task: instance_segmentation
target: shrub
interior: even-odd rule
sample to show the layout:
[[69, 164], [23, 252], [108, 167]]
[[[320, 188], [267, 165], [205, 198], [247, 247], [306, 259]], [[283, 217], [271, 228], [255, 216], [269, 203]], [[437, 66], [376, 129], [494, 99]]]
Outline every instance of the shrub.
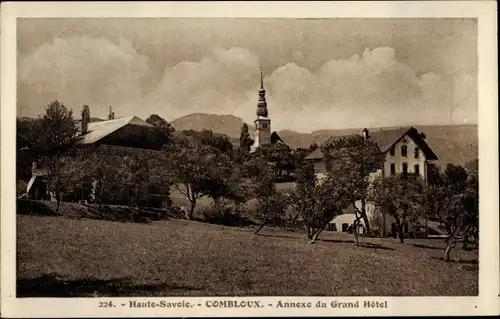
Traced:
[[59, 214], [57, 213], [47, 205], [43, 202], [30, 200], [16, 200], [16, 208], [17, 214], [22, 215], [45, 216], [58, 216]]

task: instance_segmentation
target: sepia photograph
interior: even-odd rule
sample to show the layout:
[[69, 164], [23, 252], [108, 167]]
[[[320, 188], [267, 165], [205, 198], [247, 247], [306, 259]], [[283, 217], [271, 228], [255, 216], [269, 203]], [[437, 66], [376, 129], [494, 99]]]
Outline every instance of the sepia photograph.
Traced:
[[[387, 302], [374, 297], [479, 297], [480, 233], [479, 165], [480, 149], [478, 17], [114, 17], [16, 17], [15, 88], [15, 183], [15, 298], [99, 298], [99, 308], [167, 308], [171, 307], [246, 308], [388, 308]], [[264, 304], [253, 297], [297, 297]], [[154, 304], [143, 297], [176, 297], [178, 304], [165, 299]], [[235, 297], [204, 302], [182, 297]], [[307, 302], [298, 297], [350, 297]], [[144, 298], [122, 301], [110, 297]]]

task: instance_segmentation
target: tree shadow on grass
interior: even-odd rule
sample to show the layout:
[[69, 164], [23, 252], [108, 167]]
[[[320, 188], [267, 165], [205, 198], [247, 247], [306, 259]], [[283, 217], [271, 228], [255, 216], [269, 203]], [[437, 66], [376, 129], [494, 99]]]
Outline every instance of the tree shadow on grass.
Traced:
[[421, 244], [412, 244], [412, 246], [420, 248], [429, 249], [439, 250], [443, 250], [445, 248], [443, 248], [432, 246]]
[[[448, 262], [464, 264], [473, 265], [477, 265], [478, 263], [478, 261], [473, 259], [455, 259], [451, 258], [450, 262], [449, 260]], [[432, 259], [443, 261], [444, 261], [444, 257], [432, 257]]]
[[192, 287], [165, 283], [155, 284], [135, 284], [129, 278], [125, 278], [105, 280], [91, 278], [74, 280], [66, 280], [56, 274], [48, 274], [36, 278], [26, 279], [17, 279], [17, 298], [30, 297], [78, 297], [107, 296], [111, 297], [124, 296], [138, 296], [161, 295], [168, 296], [170, 292], [177, 291], [200, 290], [204, 287]]
[[354, 240], [340, 239], [319, 239], [319, 241], [329, 242], [338, 243], [353, 243], [354, 245]]
[[392, 251], [396, 249], [392, 248], [380, 245], [381, 244], [364, 243], [360, 243], [359, 246], [365, 248], [377, 249], [386, 250], [390, 250]]
[[[359, 242], [359, 247], [374, 249], [389, 250], [395, 250], [395, 249], [377, 244], [363, 242]], [[320, 241], [338, 243], [348, 243], [355, 244], [355, 241], [353, 240], [341, 239], [320, 239]]]
[[279, 235], [267, 234], [263, 234], [259, 233], [255, 235], [259, 236], [268, 237], [281, 238], [292, 239], [296, 239], [299, 237], [293, 236]]

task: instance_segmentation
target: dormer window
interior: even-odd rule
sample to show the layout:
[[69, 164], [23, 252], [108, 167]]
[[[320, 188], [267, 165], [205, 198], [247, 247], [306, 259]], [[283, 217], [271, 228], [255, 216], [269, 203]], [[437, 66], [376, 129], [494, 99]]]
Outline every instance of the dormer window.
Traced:
[[403, 157], [407, 157], [407, 147], [406, 145], [402, 145], [401, 148], [401, 156]]
[[393, 145], [390, 149], [390, 156], [394, 156], [395, 154], [395, 148]]

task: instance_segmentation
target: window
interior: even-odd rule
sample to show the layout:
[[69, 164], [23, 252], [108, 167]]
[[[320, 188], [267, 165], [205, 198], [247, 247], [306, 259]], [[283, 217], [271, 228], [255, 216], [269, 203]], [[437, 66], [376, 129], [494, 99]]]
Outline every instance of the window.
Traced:
[[395, 173], [395, 165], [396, 164], [392, 163], [390, 165], [390, 171], [391, 175], [395, 175], [396, 171]]
[[331, 231], [335, 232], [337, 231], [336, 226], [336, 224], [334, 223], [329, 223], [326, 228], [327, 231]]
[[401, 148], [401, 155], [404, 157], [408, 156], [407, 155], [407, 147], [406, 145], [402, 145]]
[[349, 224], [347, 223], [342, 223], [342, 232], [347, 232], [349, 227]]
[[419, 158], [419, 149], [417, 146], [414, 150], [414, 158], [417, 159]]
[[395, 154], [395, 148], [393, 145], [390, 149], [390, 156], [394, 156]]
[[420, 171], [418, 163], [417, 165], [414, 165], [414, 172], [416, 175], [420, 175]]
[[267, 124], [264, 123], [260, 126], [263, 128], [267, 128]]
[[402, 174], [405, 175], [408, 173], [408, 166], [406, 162], [403, 162], [402, 165]]

